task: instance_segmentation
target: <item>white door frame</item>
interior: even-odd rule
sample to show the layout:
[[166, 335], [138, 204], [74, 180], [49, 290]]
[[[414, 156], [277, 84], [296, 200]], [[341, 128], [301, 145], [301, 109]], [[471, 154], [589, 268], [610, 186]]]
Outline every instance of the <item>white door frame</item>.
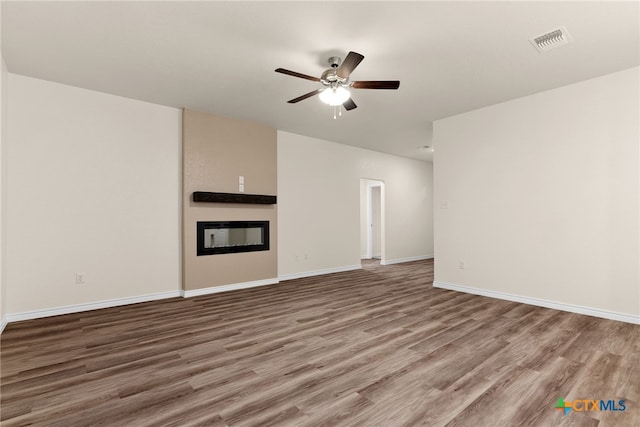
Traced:
[[367, 209], [367, 254], [367, 259], [372, 259], [373, 255], [372, 217], [373, 205], [372, 194], [373, 188], [380, 187], [380, 234], [381, 264], [385, 259], [385, 243], [384, 232], [385, 228], [384, 223], [385, 223], [384, 208], [384, 182], [380, 180], [371, 180], [367, 184], [367, 199], [366, 203]]

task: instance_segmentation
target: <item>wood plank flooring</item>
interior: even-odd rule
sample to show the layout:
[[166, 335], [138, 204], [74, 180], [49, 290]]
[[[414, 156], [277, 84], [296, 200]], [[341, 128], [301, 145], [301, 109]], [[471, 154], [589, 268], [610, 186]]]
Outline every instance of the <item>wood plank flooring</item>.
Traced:
[[[640, 326], [433, 288], [433, 262], [421, 261], [388, 266], [366, 263], [363, 270], [289, 281], [277, 285], [185, 299], [179, 298], [9, 324], [1, 338], [1, 426], [197, 426], [531, 426], [640, 426]], [[566, 415], [553, 408], [559, 399], [625, 399], [627, 411], [572, 411]]]

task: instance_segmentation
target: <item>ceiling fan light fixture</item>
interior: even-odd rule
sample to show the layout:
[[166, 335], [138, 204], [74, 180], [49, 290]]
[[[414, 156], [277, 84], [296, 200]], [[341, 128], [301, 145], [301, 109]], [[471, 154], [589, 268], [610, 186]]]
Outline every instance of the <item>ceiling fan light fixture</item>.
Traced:
[[341, 105], [350, 98], [350, 94], [348, 90], [341, 86], [336, 87], [330, 87], [326, 89], [319, 94], [320, 100], [325, 103], [332, 106], [336, 106]]

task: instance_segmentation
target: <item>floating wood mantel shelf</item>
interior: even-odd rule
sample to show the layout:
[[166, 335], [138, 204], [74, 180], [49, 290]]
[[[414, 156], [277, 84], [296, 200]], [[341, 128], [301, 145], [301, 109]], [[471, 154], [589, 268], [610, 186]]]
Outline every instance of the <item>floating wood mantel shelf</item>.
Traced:
[[260, 195], [240, 193], [232, 193], [206, 192], [198, 191], [193, 193], [193, 201], [196, 202], [221, 203], [232, 203], [255, 204], [276, 204], [277, 196], [267, 195]]

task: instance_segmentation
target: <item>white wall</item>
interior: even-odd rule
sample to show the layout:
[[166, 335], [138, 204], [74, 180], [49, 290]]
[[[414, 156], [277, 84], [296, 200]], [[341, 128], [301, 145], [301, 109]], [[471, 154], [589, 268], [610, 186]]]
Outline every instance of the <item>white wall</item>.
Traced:
[[348, 146], [286, 132], [278, 131], [278, 172], [279, 276], [283, 278], [301, 273], [353, 267], [360, 264], [360, 178], [381, 180], [385, 183], [386, 249], [386, 261], [392, 262], [430, 257], [433, 253], [432, 220], [432, 164]]
[[[434, 128], [435, 154], [434, 164], [435, 246], [435, 281], [448, 284], [469, 286], [477, 290], [495, 292], [599, 310], [608, 313], [640, 316], [640, 237], [639, 114], [639, 68], [627, 70], [437, 121]], [[463, 261], [465, 268], [459, 269], [459, 261]]]
[[[179, 236], [181, 111], [175, 109], [21, 76], [9, 73], [7, 164], [7, 203], [4, 207], [6, 223], [6, 308], [8, 316], [39, 310], [129, 297], [176, 292], [179, 288], [180, 241]], [[75, 284], [77, 271], [85, 274], [86, 284]]]
[[[0, 334], [4, 328], [6, 311], [5, 306], [6, 301], [5, 294], [5, 283], [4, 276], [5, 270], [4, 266], [5, 248], [4, 230], [5, 218], [3, 211], [5, 205], [5, 192], [4, 187], [6, 183], [4, 176], [6, 169], [4, 165], [6, 158], [4, 151], [5, 143], [7, 139], [7, 69], [2, 55], [1, 44], [1, 36], [0, 39], [0, 58], [1, 62], [0, 77]], [[1, 11], [0, 13], [0, 22], [1, 20]]]

